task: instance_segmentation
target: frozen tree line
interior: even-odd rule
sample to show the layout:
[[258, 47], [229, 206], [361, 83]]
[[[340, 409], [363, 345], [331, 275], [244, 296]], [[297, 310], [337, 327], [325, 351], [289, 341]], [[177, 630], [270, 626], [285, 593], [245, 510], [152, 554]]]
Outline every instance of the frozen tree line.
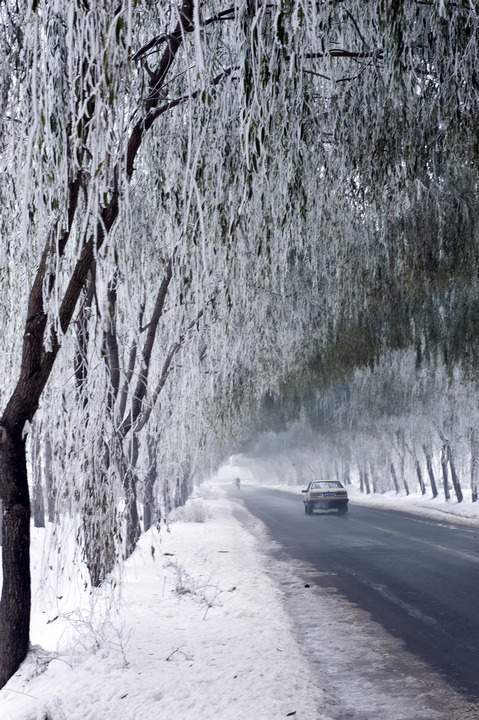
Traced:
[[[477, 169], [478, 13], [470, 2], [370, 2], [351, 0], [162, 3], [100, 0], [4, 2], [0, 5], [0, 148], [2, 327], [0, 449], [0, 494], [3, 504], [3, 586], [0, 607], [0, 686], [7, 681], [27, 652], [30, 603], [29, 560], [30, 488], [38, 521], [75, 520], [79, 551], [87, 564], [91, 585], [99, 585], [119, 560], [131, 554], [140, 533], [185, 499], [193, 484], [249, 436], [247, 427], [270, 395], [278, 400], [285, 386], [309, 383], [309, 421], [336, 464], [350, 456], [370, 476], [374, 442], [388, 456], [397, 445], [408, 411], [380, 410], [372, 401], [375, 386], [400, 397], [407, 390], [388, 369], [421, 354], [420, 367], [444, 380], [431, 383], [432, 403], [457, 406], [461, 376], [473, 385], [476, 366]], [[346, 416], [327, 433], [314, 415], [345, 382], [351, 390], [339, 413]], [[421, 393], [411, 409], [420, 417]]]
[[478, 500], [478, 446], [477, 415], [478, 391], [477, 382], [456, 365], [452, 370], [439, 360], [435, 364], [419, 365], [415, 350], [397, 350], [384, 355], [371, 367], [357, 368], [340, 383], [321, 388], [292, 386], [266, 398], [256, 428], [258, 435], [245, 440], [237, 449], [245, 453], [244, 461], [264, 482], [303, 485], [315, 478], [335, 478], [346, 484], [353, 482], [365, 493], [394, 491], [399, 494], [421, 493], [428, 498], [434, 497], [461, 502], [466, 496], [474, 502]]

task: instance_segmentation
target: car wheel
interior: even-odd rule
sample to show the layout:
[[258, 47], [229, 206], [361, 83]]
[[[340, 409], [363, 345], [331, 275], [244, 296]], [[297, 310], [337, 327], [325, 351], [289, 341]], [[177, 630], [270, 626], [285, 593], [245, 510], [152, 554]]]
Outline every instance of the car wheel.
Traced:
[[304, 510], [305, 514], [309, 514], [308, 507], [308, 506], [305, 502], [304, 505]]

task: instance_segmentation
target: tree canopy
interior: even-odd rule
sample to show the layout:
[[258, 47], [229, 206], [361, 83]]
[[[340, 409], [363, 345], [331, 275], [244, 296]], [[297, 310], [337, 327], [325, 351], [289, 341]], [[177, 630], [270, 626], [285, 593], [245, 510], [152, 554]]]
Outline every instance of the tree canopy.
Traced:
[[[302, 411], [344, 459], [351, 456], [346, 422], [329, 432], [328, 407], [335, 418], [346, 405], [354, 432], [372, 432], [359, 424], [354, 406], [379, 385], [382, 398], [405, 391], [395, 374], [385, 381], [391, 366], [418, 380], [430, 370], [438, 380], [431, 392], [440, 401], [452, 376], [473, 383], [477, 367], [478, 128], [478, 7], [467, 1], [297, 0], [168, 3], [137, 0], [5, 1], [0, 4], [0, 201], [2, 309], [0, 495], [8, 508], [20, 507], [29, 518], [25, 451], [37, 459], [51, 482], [58, 515], [69, 513], [79, 518], [79, 541], [89, 565], [92, 584], [100, 584], [119, 555], [131, 551], [139, 530], [138, 498], [158, 517], [186, 495], [191, 484], [252, 435], [269, 425], [268, 404], [286, 421]], [[407, 415], [390, 396], [386, 403], [396, 445]], [[4, 570], [19, 561], [10, 541], [3, 553]], [[4, 591], [0, 619], [10, 612]], [[384, 411], [376, 407], [369, 416], [382, 420]], [[118, 505], [123, 497], [127, 528]]]

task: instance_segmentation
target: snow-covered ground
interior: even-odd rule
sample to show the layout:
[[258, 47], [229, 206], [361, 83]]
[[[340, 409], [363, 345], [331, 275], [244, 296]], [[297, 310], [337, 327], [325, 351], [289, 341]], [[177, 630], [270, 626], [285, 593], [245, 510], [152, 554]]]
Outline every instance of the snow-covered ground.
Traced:
[[[84, 592], [78, 567], [67, 566], [67, 552], [45, 552], [53, 546], [47, 532], [36, 530], [32, 544], [34, 599], [32, 630], [33, 652], [0, 694], [0, 720], [246, 720], [274, 720], [290, 717], [300, 720], [470, 720], [479, 717], [479, 710], [466, 704], [360, 610], [326, 590], [306, 582], [310, 569], [271, 559], [263, 526], [243, 509], [239, 493], [232, 492], [230, 483], [216, 483], [202, 489], [202, 497], [191, 501], [168, 528], [146, 535], [124, 569], [120, 584], [89, 594]], [[469, 522], [479, 522], [475, 505], [442, 504], [417, 498], [361, 498], [353, 491], [353, 501], [390, 505], [425, 513], [461, 512]], [[54, 582], [57, 564], [64, 567], [63, 584]]]

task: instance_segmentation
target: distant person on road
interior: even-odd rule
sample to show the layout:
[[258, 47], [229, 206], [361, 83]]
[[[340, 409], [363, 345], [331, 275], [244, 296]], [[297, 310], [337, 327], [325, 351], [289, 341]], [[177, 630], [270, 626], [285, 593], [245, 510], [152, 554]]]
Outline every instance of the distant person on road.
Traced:
[[241, 485], [241, 481], [239, 477], [237, 477], [235, 481], [236, 487], [239, 491]]

